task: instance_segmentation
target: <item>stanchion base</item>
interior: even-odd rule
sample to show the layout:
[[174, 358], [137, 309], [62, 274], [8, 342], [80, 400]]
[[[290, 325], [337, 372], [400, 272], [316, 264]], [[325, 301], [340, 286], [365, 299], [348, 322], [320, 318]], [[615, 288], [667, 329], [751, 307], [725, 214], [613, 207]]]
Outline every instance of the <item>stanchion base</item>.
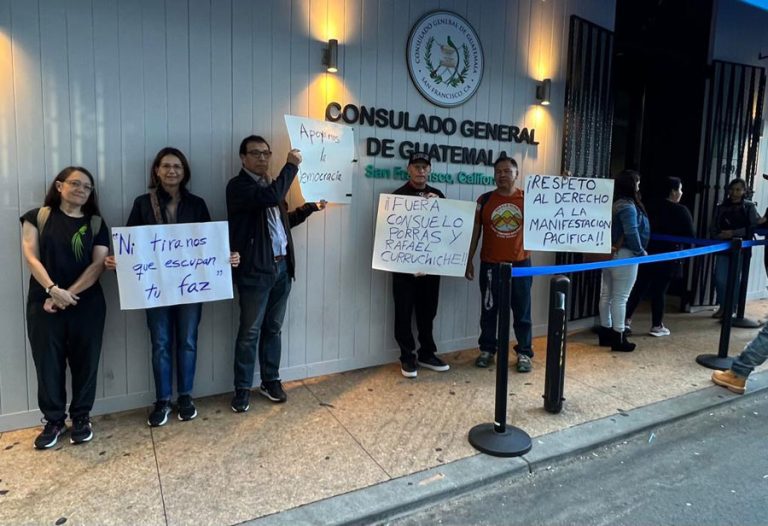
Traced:
[[696, 357], [696, 362], [701, 365], [710, 369], [721, 370], [726, 370], [730, 368], [734, 358], [726, 357], [722, 358], [717, 355], [709, 354], [701, 354]]
[[745, 317], [740, 318], [734, 317], [731, 321], [732, 327], [745, 328], [758, 328], [762, 326], [763, 322], [756, 321]]
[[469, 432], [468, 439], [471, 445], [476, 449], [491, 456], [506, 457], [515, 457], [524, 455], [532, 449], [532, 442], [530, 436], [522, 430], [513, 426], [506, 426], [506, 430], [502, 433], [496, 432], [494, 425], [490, 423], [475, 425]]

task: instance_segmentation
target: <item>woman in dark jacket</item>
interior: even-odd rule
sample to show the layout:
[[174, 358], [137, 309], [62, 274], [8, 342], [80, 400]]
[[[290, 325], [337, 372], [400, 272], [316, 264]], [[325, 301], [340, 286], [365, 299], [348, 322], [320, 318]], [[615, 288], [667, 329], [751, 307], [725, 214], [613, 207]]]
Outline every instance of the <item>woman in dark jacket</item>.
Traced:
[[[659, 337], [670, 335], [670, 331], [663, 323], [666, 293], [671, 281], [682, 276], [682, 259], [640, 265], [636, 282], [627, 304], [626, 330], [630, 330], [632, 313], [647, 293], [651, 299], [652, 325], [648, 334]], [[681, 180], [676, 177], [668, 177], [665, 182], [663, 200], [654, 207], [650, 215], [651, 229], [653, 233], [684, 237], [694, 237], [694, 229], [692, 217], [688, 209], [679, 203], [683, 193]], [[650, 254], [655, 254], [682, 250], [682, 243], [651, 240], [647, 250]]]
[[[650, 228], [647, 214], [639, 196], [640, 173], [632, 170], [624, 170], [615, 177], [612, 222], [612, 245], [615, 249], [614, 260], [646, 255], [645, 251], [650, 235]], [[634, 350], [635, 344], [627, 341], [625, 331], [626, 307], [627, 301], [637, 276], [638, 264], [631, 264], [622, 266], [602, 269], [599, 309], [600, 320], [599, 335], [600, 346], [610, 346], [613, 351], [629, 352]]]
[[[147, 423], [152, 427], [165, 425], [172, 408], [173, 356], [175, 353], [177, 370], [177, 408], [179, 420], [185, 421], [193, 419], [198, 415], [191, 396], [196, 366], [197, 338], [202, 309], [202, 303], [190, 303], [146, 309], [146, 317], [152, 343], [152, 362], [156, 393], [156, 401]], [[191, 178], [190, 167], [184, 154], [176, 148], [166, 147], [159, 151], [152, 164], [150, 175], [149, 192], [136, 198], [127, 222], [127, 226], [208, 222], [211, 220], [205, 201], [187, 190], [186, 186]], [[239, 254], [232, 252], [230, 262], [234, 268], [239, 264]], [[107, 268], [115, 268], [114, 256], [109, 256], [106, 262]]]
[[[730, 181], [726, 187], [727, 194], [722, 203], [717, 206], [714, 219], [710, 228], [711, 237], [723, 240], [727, 240], [738, 237], [746, 240], [752, 239], [755, 227], [766, 222], [766, 218], [759, 216], [754, 203], [745, 198], [747, 188], [746, 181], [739, 177]], [[720, 319], [723, 315], [723, 308], [728, 270], [728, 253], [721, 252], [716, 254], [714, 279], [719, 307], [713, 316]], [[734, 287], [734, 294], [733, 309], [736, 309], [737, 303], [738, 287]], [[738, 267], [736, 281], [739, 282], [741, 269]]]

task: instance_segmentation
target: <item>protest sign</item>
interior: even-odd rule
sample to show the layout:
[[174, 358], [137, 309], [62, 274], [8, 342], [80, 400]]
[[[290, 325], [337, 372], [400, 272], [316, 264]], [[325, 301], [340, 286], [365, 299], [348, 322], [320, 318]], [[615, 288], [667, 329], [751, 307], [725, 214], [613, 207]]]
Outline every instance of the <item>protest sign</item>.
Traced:
[[285, 120], [292, 148], [301, 150], [302, 160], [297, 177], [305, 200], [312, 202], [323, 200], [336, 203], [351, 203], [352, 182], [355, 152], [353, 130], [347, 126], [295, 116], [285, 115]]
[[381, 194], [379, 199], [372, 265], [373, 269], [407, 273], [423, 272], [429, 274], [453, 276], [464, 276], [473, 227], [476, 204], [472, 202], [455, 200], [386, 194]]
[[611, 232], [613, 187], [614, 181], [610, 179], [569, 177], [543, 175], [530, 175], [525, 177], [524, 246], [525, 250], [603, 253], [611, 253]]
[[216, 222], [126, 227], [112, 228], [112, 241], [117, 267], [117, 275], [121, 310], [140, 309], [181, 304], [231, 299], [233, 295], [229, 251], [228, 222]]

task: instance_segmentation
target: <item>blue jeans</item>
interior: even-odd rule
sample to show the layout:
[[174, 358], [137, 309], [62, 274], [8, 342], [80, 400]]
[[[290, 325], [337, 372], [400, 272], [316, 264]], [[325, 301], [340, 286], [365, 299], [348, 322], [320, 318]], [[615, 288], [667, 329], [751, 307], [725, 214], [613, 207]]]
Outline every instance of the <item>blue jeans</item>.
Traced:
[[234, 385], [236, 389], [242, 388], [249, 389], [253, 386], [255, 363], [257, 355], [260, 367], [261, 382], [279, 380], [279, 368], [281, 356], [281, 329], [287, 306], [287, 302], [291, 287], [291, 281], [286, 260], [276, 262], [278, 273], [268, 277], [263, 282], [255, 286], [238, 285], [240, 310], [240, 322], [235, 346]]
[[[481, 262], [479, 278], [482, 302], [480, 324], [481, 331], [478, 343], [480, 351], [495, 353], [497, 349], [497, 334], [498, 302], [500, 287], [499, 265]], [[513, 277], [511, 281], [511, 308], [513, 316], [513, 327], [517, 343], [515, 351], [533, 358], [532, 342], [531, 297], [532, 276], [525, 277]], [[532, 262], [528, 259], [518, 262], [511, 263], [513, 267], [530, 267]]]
[[146, 314], [147, 323], [150, 333], [152, 348], [152, 363], [155, 382], [157, 400], [170, 400], [172, 395], [172, 384], [173, 354], [175, 349], [177, 371], [177, 390], [179, 395], [188, 395], [192, 393], [196, 364], [198, 326], [200, 322], [203, 304], [197, 303], [147, 309]]
[[761, 329], [754, 339], [748, 343], [740, 355], [734, 359], [731, 369], [734, 374], [743, 377], [748, 377], [756, 366], [763, 364], [768, 358], [768, 323], [761, 328]]

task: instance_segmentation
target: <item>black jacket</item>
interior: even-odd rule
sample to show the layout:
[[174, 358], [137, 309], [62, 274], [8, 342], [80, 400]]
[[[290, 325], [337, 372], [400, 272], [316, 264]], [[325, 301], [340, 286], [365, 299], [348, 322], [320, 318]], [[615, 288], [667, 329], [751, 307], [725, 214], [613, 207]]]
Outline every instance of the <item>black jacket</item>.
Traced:
[[760, 217], [753, 202], [745, 199], [738, 203], [733, 203], [728, 200], [718, 204], [715, 213], [715, 217], [710, 226], [710, 236], [716, 239], [723, 230], [734, 230], [734, 237], [739, 237], [743, 239], [752, 239], [754, 231], [758, 224]]
[[429, 193], [432, 193], [436, 195], [440, 198], [445, 198], [445, 195], [438, 189], [425, 184], [425, 188], [420, 190], [413, 187], [410, 183], [411, 182], [407, 182], [397, 189], [392, 192], [392, 194], [400, 195], [415, 196], [424, 196]]
[[[176, 223], [184, 223], [210, 222], [211, 218], [205, 200], [182, 188], [180, 201], [178, 204], [176, 214]], [[126, 226], [134, 226], [153, 225], [157, 224], [151, 203], [150, 193], [138, 196], [135, 200], [128, 219]], [[167, 223], [165, 206], [172, 197], [159, 186], [157, 192], [163, 224]]]
[[308, 203], [289, 213], [285, 199], [291, 184], [297, 175], [298, 167], [287, 162], [276, 179], [266, 186], [262, 186], [249, 174], [242, 169], [227, 185], [226, 192], [227, 211], [231, 250], [239, 252], [241, 256], [241, 263], [234, 273], [237, 284], [246, 284], [258, 280], [260, 276], [271, 276], [277, 273], [267, 219], [267, 209], [275, 206], [279, 207], [280, 215], [287, 239], [287, 255], [289, 274], [293, 279], [295, 275], [295, 261], [293, 243], [290, 228], [301, 223], [318, 208], [314, 203]]

